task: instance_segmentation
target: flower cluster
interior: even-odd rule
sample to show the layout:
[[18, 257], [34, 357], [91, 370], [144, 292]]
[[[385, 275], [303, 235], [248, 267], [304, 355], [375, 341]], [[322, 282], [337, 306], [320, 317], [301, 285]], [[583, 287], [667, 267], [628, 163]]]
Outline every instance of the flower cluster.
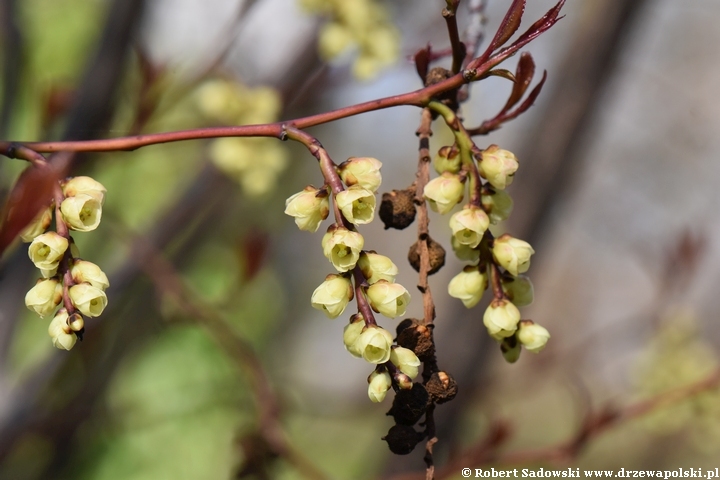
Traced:
[[529, 320], [522, 320], [518, 307], [530, 304], [533, 298], [533, 288], [529, 279], [523, 275], [529, 268], [533, 249], [527, 242], [505, 234], [495, 238], [489, 230], [490, 226], [507, 219], [512, 211], [513, 201], [504, 189], [511, 184], [519, 165], [515, 155], [494, 145], [475, 153], [475, 159], [462, 163], [460, 148], [455, 145], [441, 148], [432, 163], [440, 176], [426, 183], [424, 195], [431, 209], [442, 214], [448, 213], [464, 199], [468, 183], [470, 201], [450, 217], [449, 224], [452, 233], [451, 245], [459, 259], [471, 262], [449, 282], [448, 291], [451, 296], [460, 299], [468, 309], [478, 304], [488, 286], [492, 285], [493, 299], [483, 315], [483, 322], [490, 335], [501, 344], [501, 350], [506, 360], [514, 362], [519, 356], [521, 346], [536, 353], [543, 349], [549, 337], [547, 330]]
[[354, 298], [357, 302], [358, 312], [352, 316], [343, 333], [343, 341], [347, 350], [353, 355], [376, 366], [368, 381], [368, 395], [373, 402], [381, 402], [393, 384], [398, 388], [412, 388], [412, 380], [418, 373], [420, 361], [412, 350], [395, 345], [392, 334], [378, 325], [372, 311], [394, 319], [405, 314], [410, 298], [408, 291], [395, 281], [398, 269], [391, 259], [372, 250], [366, 250], [363, 236], [355, 228], [374, 221], [376, 206], [376, 193], [381, 183], [381, 162], [373, 158], [364, 157], [349, 159], [334, 169], [336, 184], [342, 183], [344, 187], [331, 190], [328, 185], [318, 188], [309, 186], [287, 199], [285, 213], [293, 217], [300, 230], [315, 232], [329, 215], [331, 195], [335, 206], [336, 223], [331, 224], [322, 238], [321, 245], [323, 253], [335, 269], [314, 291], [311, 298], [311, 305], [330, 318], [339, 317]]
[[[108, 277], [96, 264], [80, 259], [69, 230], [84, 232], [95, 230], [100, 223], [106, 190], [100, 183], [89, 177], [79, 176], [62, 183], [62, 201], [58, 197], [51, 206], [41, 212], [31, 224], [26, 227], [20, 236], [23, 241], [30, 242], [28, 253], [31, 260], [43, 275], [27, 293], [25, 299], [26, 306], [41, 317], [53, 315], [48, 331], [55, 347], [69, 351], [84, 332], [83, 316], [98, 317], [107, 305], [105, 290], [109, 287]], [[56, 231], [46, 231], [51, 224], [53, 208], [55, 212]], [[62, 302], [64, 307], [55, 312]]]
[[[280, 174], [284, 171], [287, 165], [287, 152], [283, 145], [269, 138], [251, 138], [227, 137], [213, 140], [210, 144], [209, 155], [214, 165], [229, 177], [241, 185], [245, 194], [252, 197], [261, 197], [272, 191]], [[253, 88], [226, 79], [215, 79], [206, 82], [199, 87], [196, 97], [199, 109], [211, 122], [234, 125], [244, 125], [270, 123], [278, 119], [282, 106], [280, 94], [270, 87], [261, 86]]]
[[320, 14], [331, 20], [321, 27], [318, 40], [318, 46], [321, 57], [326, 60], [334, 60], [354, 46], [358, 52], [353, 64], [353, 74], [359, 79], [372, 79], [381, 69], [390, 65], [397, 59], [399, 52], [399, 37], [395, 28], [389, 20], [388, 13], [378, 0], [301, 0], [301, 5], [309, 11]]

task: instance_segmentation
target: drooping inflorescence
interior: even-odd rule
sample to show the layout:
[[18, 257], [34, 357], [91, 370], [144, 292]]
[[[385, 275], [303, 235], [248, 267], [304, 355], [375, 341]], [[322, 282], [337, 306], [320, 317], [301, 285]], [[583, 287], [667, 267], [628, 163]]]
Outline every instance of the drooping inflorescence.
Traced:
[[[84, 317], [98, 317], [108, 304], [105, 291], [110, 285], [105, 273], [93, 263], [82, 259], [69, 231], [89, 232], [96, 229], [100, 222], [106, 189], [98, 182], [89, 177], [78, 176], [61, 183], [61, 194], [28, 225], [20, 235], [23, 241], [30, 242], [28, 253], [31, 260], [43, 275], [27, 293], [25, 299], [26, 306], [41, 317], [53, 316], [48, 329], [54, 346], [60, 349], [70, 350], [84, 333]], [[54, 210], [56, 231], [46, 231], [52, 223]]]

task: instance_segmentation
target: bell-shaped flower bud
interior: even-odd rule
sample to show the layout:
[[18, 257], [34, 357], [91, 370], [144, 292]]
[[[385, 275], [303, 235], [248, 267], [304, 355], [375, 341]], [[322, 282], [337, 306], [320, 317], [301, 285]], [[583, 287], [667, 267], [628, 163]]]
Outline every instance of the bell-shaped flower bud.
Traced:
[[334, 274], [329, 274], [321, 285], [316, 288], [311, 297], [311, 303], [313, 307], [324, 312], [329, 318], [335, 318], [342, 314], [349, 302], [354, 296], [352, 284], [349, 278], [342, 275]]
[[391, 333], [384, 329], [374, 325], [370, 325], [361, 333], [356, 342], [354, 348], [360, 353], [362, 358], [369, 363], [380, 364], [387, 362], [390, 358], [393, 341], [393, 337]]
[[479, 302], [484, 292], [488, 285], [488, 279], [486, 273], [480, 271], [478, 266], [468, 266], [451, 280], [448, 286], [448, 292], [450, 296], [460, 299], [467, 308], [471, 308]]
[[345, 326], [343, 333], [343, 342], [346, 350], [356, 357], [362, 357], [362, 352], [357, 349], [357, 341], [361, 334], [365, 328], [365, 322], [362, 314], [359, 313], [351, 316], [349, 324]]
[[539, 353], [545, 346], [550, 337], [548, 330], [530, 320], [522, 320], [519, 325], [519, 329], [517, 333], [517, 340], [529, 351], [535, 353]]
[[36, 267], [49, 273], [53, 270], [57, 269], [59, 263], [68, 247], [69, 241], [55, 232], [49, 232], [36, 236], [31, 243], [28, 250], [29, 257]]
[[45, 232], [50, 225], [52, 220], [52, 208], [48, 207], [38, 214], [35, 219], [20, 232], [19, 236], [23, 242], [30, 242], [39, 235]]
[[351, 157], [338, 167], [340, 176], [344, 183], [349, 187], [357, 185], [372, 192], [376, 192], [381, 184], [382, 180], [380, 169], [382, 164], [379, 160], [369, 157]]
[[52, 339], [53, 344], [57, 349], [71, 350], [77, 340], [77, 337], [68, 324], [68, 312], [63, 308], [58, 311], [53, 319], [50, 323], [48, 329], [48, 333]]
[[394, 282], [399, 268], [394, 264], [390, 258], [371, 251], [369, 252], [363, 252], [360, 256], [358, 264], [368, 283], [373, 284], [380, 280], [385, 280], [389, 282]]
[[373, 310], [390, 318], [394, 318], [404, 315], [407, 307], [410, 301], [410, 295], [406, 289], [401, 285], [396, 283], [391, 283], [385, 280], [381, 280], [369, 286], [366, 291], [369, 302]]
[[74, 285], [70, 288], [68, 293], [73, 304], [83, 315], [90, 317], [96, 317], [101, 314], [107, 305], [107, 296], [102, 290], [86, 283]]
[[402, 347], [394, 347], [391, 352], [390, 361], [403, 373], [412, 379], [413, 379], [417, 376], [419, 367], [422, 363], [412, 350]]
[[383, 368], [379, 373], [376, 369], [368, 378], [369, 385], [368, 388], [368, 395], [371, 401], [375, 403], [379, 403], [383, 401], [386, 395], [387, 391], [391, 388], [392, 384], [391, 377], [387, 371]]
[[501, 351], [504, 358], [508, 363], [515, 363], [519, 359], [521, 352], [521, 345], [517, 340], [516, 336], [511, 336], [503, 339], [500, 345]]
[[91, 196], [101, 204], [99, 205], [103, 205], [106, 191], [106, 189], [103, 185], [91, 178], [86, 176], [79, 176], [71, 179], [66, 182], [63, 187], [63, 192], [65, 197], [74, 197], [82, 194]]
[[440, 176], [428, 182], [424, 189], [424, 196], [427, 200], [432, 210], [442, 214], [449, 212], [456, 205], [462, 200], [464, 193], [464, 186], [458, 175], [446, 172]]
[[482, 152], [482, 158], [478, 165], [480, 175], [488, 181], [496, 189], [503, 190], [512, 183], [513, 177], [519, 166], [517, 159], [514, 154], [506, 150], [501, 149], [496, 145], [492, 145]]
[[332, 225], [324, 236], [321, 243], [324, 254], [338, 271], [345, 272], [354, 268], [358, 260], [364, 244], [364, 239], [359, 233], [351, 231], [342, 226]]
[[510, 195], [503, 190], [497, 190], [491, 193], [483, 193], [481, 196], [481, 202], [488, 215], [491, 224], [495, 225], [502, 221], [506, 220], [512, 212], [513, 208], [513, 201]]
[[505, 292], [506, 297], [518, 307], [522, 307], [530, 305], [533, 301], [534, 297], [534, 290], [533, 285], [528, 277], [523, 275], [520, 275], [511, 279], [503, 279], [502, 284], [503, 291]]
[[517, 329], [518, 322], [520, 321], [520, 313], [516, 306], [508, 300], [502, 299], [497, 299], [492, 301], [486, 310], [483, 317], [483, 322], [492, 337], [499, 340], [506, 337], [513, 335]]
[[461, 260], [476, 263], [479, 261], [480, 253], [479, 249], [475, 248], [472, 248], [467, 245], [460, 244], [457, 239], [453, 236], [451, 239], [451, 245], [456, 256]]
[[489, 226], [489, 219], [486, 213], [482, 209], [468, 205], [467, 207], [451, 216], [449, 223], [453, 235], [459, 244], [467, 245], [471, 248], [477, 247], [481, 241], [485, 232]]
[[307, 186], [304, 190], [289, 197], [286, 201], [286, 207], [284, 213], [295, 218], [295, 222], [299, 229], [312, 232], [317, 231], [321, 222], [326, 219], [329, 213], [329, 206], [328, 193], [326, 189], [317, 189], [312, 186]]
[[35, 311], [41, 318], [53, 313], [55, 309], [60, 303], [62, 299], [63, 287], [57, 278], [40, 279], [27, 293], [25, 297], [25, 304], [29, 309]]
[[91, 231], [96, 229], [100, 222], [102, 214], [102, 204], [95, 198], [86, 194], [78, 194], [72, 197], [67, 197], [61, 204], [61, 211], [63, 218], [71, 229], [83, 232]]
[[365, 188], [358, 185], [354, 185], [336, 195], [335, 200], [344, 217], [351, 223], [357, 225], [370, 223], [374, 219], [374, 215], [376, 206], [376, 199], [373, 192]]
[[104, 291], [109, 287], [109, 280], [105, 273], [95, 264], [91, 262], [77, 259], [75, 260], [71, 269], [71, 274], [75, 283], [88, 283], [94, 287]]
[[461, 158], [459, 154], [459, 150], [454, 146], [444, 146], [439, 149], [436, 155], [433, 159], [433, 165], [437, 173], [440, 174], [447, 172], [455, 174], [459, 172], [461, 167]]
[[516, 276], [527, 271], [530, 266], [530, 259], [534, 251], [530, 244], [522, 240], [513, 237], [507, 234], [505, 234], [494, 240], [492, 251], [495, 261], [512, 275]]
[[77, 332], [83, 330], [84, 326], [84, 320], [81, 314], [76, 312], [68, 318], [67, 323], [71, 330]]

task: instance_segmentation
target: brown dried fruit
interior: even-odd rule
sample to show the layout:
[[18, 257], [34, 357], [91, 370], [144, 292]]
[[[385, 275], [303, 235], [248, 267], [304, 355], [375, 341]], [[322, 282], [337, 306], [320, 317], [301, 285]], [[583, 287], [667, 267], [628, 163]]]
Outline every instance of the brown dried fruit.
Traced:
[[[445, 264], [445, 249], [438, 243], [428, 236], [426, 241], [428, 246], [430, 270], [427, 274], [431, 275], [437, 272]], [[421, 245], [421, 240], [417, 240], [410, 248], [408, 255], [408, 260], [414, 269], [419, 272], [420, 271]]]
[[382, 439], [386, 441], [390, 450], [397, 455], [405, 455], [410, 453], [421, 440], [425, 437], [422, 433], [415, 431], [413, 427], [405, 425], [394, 425]]
[[397, 326], [397, 344], [405, 348], [412, 350], [418, 357], [422, 361], [430, 360], [434, 354], [435, 350], [432, 335], [432, 329], [420, 324], [416, 319], [406, 319]]
[[411, 188], [403, 190], [394, 190], [384, 193], [382, 199], [379, 211], [379, 215], [385, 226], [385, 229], [393, 228], [401, 230], [413, 223], [416, 215], [416, 207], [414, 203], [415, 191]]
[[430, 397], [424, 386], [419, 383], [414, 383], [411, 390], [399, 390], [395, 395], [391, 409], [386, 414], [392, 416], [397, 424], [408, 425], [412, 426], [417, 423], [420, 419], [425, 414]]
[[437, 404], [441, 404], [450, 401], [456, 396], [458, 389], [457, 383], [451, 375], [443, 371], [441, 371], [433, 374], [425, 385], [426, 390], [429, 394], [432, 401]]

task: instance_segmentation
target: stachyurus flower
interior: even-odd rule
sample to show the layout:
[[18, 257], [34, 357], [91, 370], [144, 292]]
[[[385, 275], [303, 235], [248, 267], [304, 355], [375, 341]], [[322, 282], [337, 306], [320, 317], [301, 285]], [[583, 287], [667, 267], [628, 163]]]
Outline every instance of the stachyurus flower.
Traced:
[[462, 301], [466, 308], [470, 308], [476, 305], [482, 297], [484, 292], [488, 285], [488, 279], [486, 273], [480, 271], [478, 266], [467, 266], [449, 282], [448, 289], [449, 295]]
[[359, 185], [354, 185], [336, 195], [335, 200], [344, 217], [351, 223], [357, 225], [370, 223], [374, 218], [374, 214], [376, 206], [376, 199], [373, 192]]
[[379, 372], [375, 369], [368, 378], [369, 387], [368, 385], [368, 395], [371, 401], [375, 403], [379, 403], [383, 401], [387, 392], [392, 387], [392, 380], [388, 372], [383, 369], [383, 371]]
[[539, 353], [546, 345], [550, 337], [548, 330], [530, 320], [522, 320], [519, 325], [519, 329], [517, 333], [517, 340], [529, 351], [535, 353]]
[[51, 271], [57, 268], [59, 263], [68, 247], [69, 243], [67, 239], [54, 232], [47, 232], [34, 238], [28, 249], [29, 257], [36, 267], [44, 271]]
[[398, 272], [398, 268], [389, 257], [378, 254], [371, 251], [362, 253], [358, 261], [358, 265], [370, 285], [380, 280], [384, 280], [393, 283]]
[[462, 200], [464, 193], [464, 186], [458, 175], [446, 172], [440, 176], [428, 182], [424, 188], [424, 196], [432, 210], [442, 214], [449, 212], [456, 205]]
[[312, 186], [307, 186], [304, 190], [293, 195], [286, 200], [286, 207], [284, 213], [295, 218], [295, 222], [299, 229], [312, 232], [317, 231], [321, 222], [326, 219], [329, 213], [329, 203], [327, 189], [318, 189]]
[[393, 341], [393, 337], [391, 333], [384, 329], [374, 325], [370, 325], [362, 332], [355, 342], [354, 347], [360, 354], [363, 359], [370, 363], [379, 364], [387, 362], [390, 358]]
[[534, 251], [530, 244], [522, 240], [513, 237], [507, 234], [505, 234], [494, 240], [492, 251], [495, 261], [512, 275], [516, 276], [527, 271], [530, 266], [530, 259]]
[[69, 350], [73, 347], [77, 340], [77, 337], [71, 328], [68, 323], [68, 312], [63, 308], [58, 311], [53, 319], [50, 323], [48, 329], [48, 333], [51, 337], [54, 346], [59, 349]]
[[496, 339], [500, 339], [511, 336], [516, 332], [520, 317], [520, 312], [514, 304], [505, 299], [497, 299], [492, 301], [486, 310], [483, 317], [483, 322], [491, 336]]
[[313, 307], [324, 312], [329, 318], [335, 318], [342, 314], [349, 302], [354, 296], [352, 284], [349, 278], [336, 274], [329, 274], [321, 285], [316, 288], [311, 297], [311, 303]]
[[352, 157], [341, 164], [338, 168], [340, 176], [344, 183], [349, 187], [356, 185], [375, 193], [381, 184], [382, 178], [380, 171], [382, 164], [379, 160], [369, 157]]
[[335, 225], [331, 225], [323, 238], [321, 243], [324, 254], [338, 271], [345, 272], [354, 268], [358, 260], [364, 244], [364, 239], [359, 233], [351, 231], [344, 227]]
[[59, 305], [62, 299], [63, 287], [57, 278], [40, 279], [27, 293], [25, 297], [25, 304], [29, 309], [35, 311], [41, 318], [54, 312], [55, 308]]
[[84, 232], [95, 230], [99, 224], [102, 216], [102, 203], [94, 197], [87, 194], [78, 194], [75, 196], [66, 198], [61, 204], [61, 210], [62, 216], [69, 228], [79, 231]]
[[487, 179], [490, 184], [497, 189], [503, 190], [512, 183], [513, 177], [519, 166], [517, 159], [514, 154], [506, 150], [501, 149], [496, 145], [491, 145], [482, 152], [482, 157], [478, 164], [478, 169], [481, 176]]
[[467, 205], [464, 209], [452, 215], [449, 222], [450, 227], [453, 235], [459, 244], [466, 245], [471, 248], [477, 247], [480, 243], [486, 230], [488, 229], [490, 222], [488, 216], [482, 209]]
[[106, 189], [103, 185], [90, 177], [86, 176], [77, 176], [67, 181], [63, 186], [63, 193], [65, 197], [74, 197], [82, 194], [91, 196], [95, 199], [102, 205], [105, 197]]
[[421, 364], [420, 360], [412, 350], [402, 347], [397, 346], [391, 350], [390, 360], [400, 371], [412, 379], [416, 377], [418, 373], [418, 369]]
[[75, 283], [88, 283], [94, 287], [104, 291], [109, 287], [109, 281], [107, 275], [102, 271], [98, 265], [88, 261], [78, 259], [74, 261], [70, 271], [73, 279]]
[[369, 286], [366, 291], [369, 302], [373, 310], [390, 318], [395, 318], [405, 314], [406, 308], [410, 301], [410, 295], [406, 289], [401, 285], [396, 283], [391, 283], [385, 280], [381, 280]]
[[102, 290], [86, 283], [82, 283], [70, 287], [69, 292], [69, 296], [74, 306], [83, 314], [89, 317], [96, 317], [101, 314], [107, 305], [107, 296]]

